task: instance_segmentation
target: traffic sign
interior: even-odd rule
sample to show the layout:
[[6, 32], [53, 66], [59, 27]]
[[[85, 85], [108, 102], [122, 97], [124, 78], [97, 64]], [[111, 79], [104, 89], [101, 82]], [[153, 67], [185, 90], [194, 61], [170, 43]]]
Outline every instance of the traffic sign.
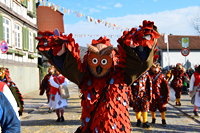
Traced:
[[188, 48], [189, 46], [189, 39], [190, 38], [186, 37], [181, 39], [181, 43], [183, 48]]
[[190, 52], [191, 51], [187, 48], [183, 48], [181, 51], [181, 54], [184, 56], [188, 56]]
[[0, 48], [2, 52], [3, 53], [7, 53], [8, 49], [8, 45], [6, 41], [2, 41], [0, 44]]

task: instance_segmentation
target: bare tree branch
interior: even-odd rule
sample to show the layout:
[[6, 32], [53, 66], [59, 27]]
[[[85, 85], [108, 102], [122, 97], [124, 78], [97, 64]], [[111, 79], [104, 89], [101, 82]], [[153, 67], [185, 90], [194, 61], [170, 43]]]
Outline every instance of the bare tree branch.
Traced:
[[194, 19], [193, 22], [193, 26], [196, 31], [200, 34], [200, 17], [198, 17]]

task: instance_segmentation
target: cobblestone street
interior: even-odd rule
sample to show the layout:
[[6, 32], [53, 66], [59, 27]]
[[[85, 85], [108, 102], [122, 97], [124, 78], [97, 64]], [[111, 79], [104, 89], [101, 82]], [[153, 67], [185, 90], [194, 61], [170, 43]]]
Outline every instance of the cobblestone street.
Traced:
[[[65, 122], [58, 122], [54, 121], [57, 119], [55, 112], [49, 113], [48, 112], [48, 108], [47, 104], [45, 104], [47, 101], [45, 96], [39, 96], [37, 91], [31, 93], [24, 96], [25, 98], [25, 112], [23, 116], [21, 118], [21, 123], [22, 133], [73, 133], [77, 128], [80, 124], [80, 120], [79, 122], [81, 112], [80, 101], [79, 97], [78, 88], [72, 84], [69, 86], [70, 90], [71, 97], [69, 100], [69, 105], [65, 110]], [[132, 128], [132, 132], [160, 132], [164, 133], [173, 132], [181, 133], [186, 132], [200, 132], [200, 118], [197, 118], [193, 117], [192, 111], [192, 107], [193, 107], [190, 103], [189, 96], [183, 96], [182, 101], [183, 106], [174, 108], [173, 103], [168, 104], [168, 110], [166, 115], [167, 119], [167, 124], [169, 124], [165, 127], [162, 126], [159, 112], [157, 112], [157, 123], [149, 129], [147, 129], [139, 128], [135, 126], [136, 122], [135, 115], [131, 108], [130, 111], [131, 120]], [[149, 114], [149, 122], [151, 122], [151, 117]], [[181, 110], [182, 112], [178, 111]]]

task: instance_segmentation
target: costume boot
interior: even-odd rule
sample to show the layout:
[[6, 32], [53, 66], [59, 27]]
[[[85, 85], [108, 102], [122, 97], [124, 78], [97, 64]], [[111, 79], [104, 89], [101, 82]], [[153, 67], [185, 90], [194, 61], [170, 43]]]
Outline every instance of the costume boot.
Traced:
[[165, 112], [161, 112], [162, 125], [165, 126], [166, 126], [166, 113]]
[[193, 111], [193, 112], [195, 116], [199, 116], [198, 111]]
[[151, 112], [152, 118], [152, 124], [155, 124], [156, 122], [156, 113], [155, 112]]
[[143, 122], [143, 126], [141, 127], [146, 128], [150, 128], [150, 126], [147, 120], [148, 116], [148, 113], [146, 112], [142, 112]]
[[177, 98], [176, 101], [176, 106], [181, 106], [180, 98]]
[[61, 116], [61, 120], [59, 121], [64, 122], [64, 116]]
[[140, 121], [141, 116], [141, 112], [136, 112], [136, 117], [137, 121], [136, 126], [139, 127], [140, 127], [141, 123], [141, 119]]

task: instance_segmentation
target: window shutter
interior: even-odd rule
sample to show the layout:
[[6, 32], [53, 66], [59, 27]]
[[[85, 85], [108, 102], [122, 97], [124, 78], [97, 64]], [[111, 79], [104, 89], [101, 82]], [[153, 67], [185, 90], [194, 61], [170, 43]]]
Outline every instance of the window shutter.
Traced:
[[27, 0], [21, 0], [22, 5], [27, 8], [28, 2]]
[[0, 41], [3, 40], [3, 35], [4, 37], [3, 32], [3, 18], [1, 14], [0, 15]]
[[35, 38], [36, 36], [35, 32], [33, 35], [34, 45], [34, 52], [36, 52], [36, 51], [37, 43], [36, 45], [37, 42]]
[[29, 31], [27, 27], [26, 30], [26, 49], [29, 50]]
[[29, 49], [29, 33], [28, 28], [23, 27], [22, 29], [22, 33], [23, 45], [23, 49], [24, 51], [28, 51]]
[[37, 1], [33, 0], [33, 17], [37, 18], [36, 17], [36, 2]]
[[23, 26], [22, 28], [22, 40], [23, 50], [26, 50], [26, 30]]

